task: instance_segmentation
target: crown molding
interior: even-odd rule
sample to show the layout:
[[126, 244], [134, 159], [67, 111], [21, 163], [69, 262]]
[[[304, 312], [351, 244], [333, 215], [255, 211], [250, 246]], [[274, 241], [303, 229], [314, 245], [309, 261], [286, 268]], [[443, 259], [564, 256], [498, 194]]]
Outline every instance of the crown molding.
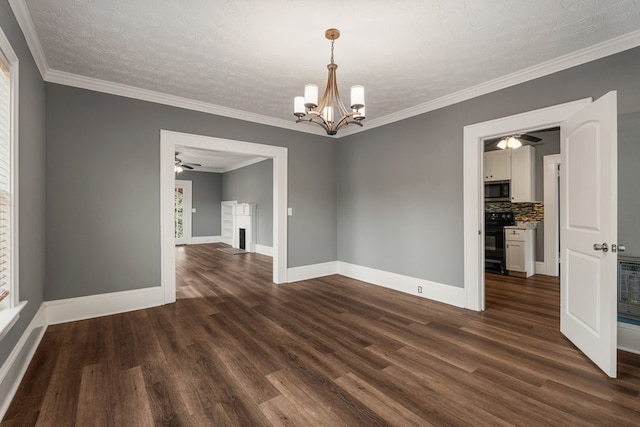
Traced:
[[365, 128], [347, 129], [339, 136], [342, 137], [399, 121], [442, 108], [483, 95], [523, 83], [577, 66], [640, 46], [640, 31], [635, 31], [545, 62], [505, 76], [471, 87], [394, 113], [366, 122]]
[[23, 33], [28, 46], [31, 52], [37, 67], [40, 73], [42, 78], [46, 80], [46, 75], [49, 69], [48, 63], [34, 25], [27, 5], [24, 0], [9, 0], [9, 3], [12, 9], [16, 19]]
[[343, 128], [339, 135], [330, 136], [325, 134], [321, 128], [313, 126], [299, 126], [294, 122], [204, 102], [93, 78], [56, 70], [50, 69], [36, 31], [27, 5], [25, 0], [9, 0], [10, 4], [44, 81], [116, 95], [237, 119], [336, 139], [406, 119], [509, 87], [542, 77], [640, 46], [640, 31], [632, 32], [525, 69], [418, 105], [365, 122], [364, 127]]
[[126, 85], [50, 69], [46, 74], [45, 81], [115, 95], [151, 102], [222, 116], [250, 122], [321, 135], [316, 129], [302, 129], [296, 126], [295, 122], [271, 117], [191, 99]]

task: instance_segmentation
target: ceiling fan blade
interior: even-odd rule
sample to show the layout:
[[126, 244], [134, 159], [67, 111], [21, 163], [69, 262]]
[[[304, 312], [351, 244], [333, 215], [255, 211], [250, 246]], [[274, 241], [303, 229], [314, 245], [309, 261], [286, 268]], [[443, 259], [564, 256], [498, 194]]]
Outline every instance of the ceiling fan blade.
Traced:
[[503, 137], [499, 138], [493, 138], [484, 140], [485, 147], [486, 146], [490, 146], [490, 145], [498, 143]]
[[517, 138], [522, 140], [535, 143], [543, 140], [541, 138], [526, 134], [520, 134], [522, 135], [518, 135]]
[[191, 163], [190, 162], [185, 164], [196, 167], [200, 167], [202, 166], [201, 164]]
[[183, 163], [183, 164], [180, 165], [182, 168], [192, 170], [193, 168], [193, 167]]

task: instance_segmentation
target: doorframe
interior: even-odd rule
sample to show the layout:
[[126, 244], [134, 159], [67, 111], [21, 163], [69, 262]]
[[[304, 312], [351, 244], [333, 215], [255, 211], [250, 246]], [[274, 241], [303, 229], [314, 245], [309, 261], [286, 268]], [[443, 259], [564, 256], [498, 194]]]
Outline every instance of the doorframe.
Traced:
[[592, 103], [592, 98], [585, 98], [579, 100], [471, 125], [464, 126], [463, 151], [463, 201], [464, 223], [464, 278], [466, 298], [466, 308], [477, 311], [483, 311], [485, 307], [484, 253], [484, 202], [483, 165], [484, 140], [510, 133], [523, 133], [538, 129], [560, 126], [562, 122], [588, 105]]
[[177, 132], [165, 130], [160, 130], [160, 161], [161, 247], [161, 285], [164, 305], [176, 301], [175, 252], [173, 222], [173, 193], [175, 185], [174, 160], [176, 145], [184, 147], [254, 155], [273, 159], [273, 282], [278, 284], [287, 282], [287, 215], [288, 193], [288, 149], [284, 147]]
[[544, 262], [546, 275], [559, 277], [559, 218], [558, 214], [559, 210], [559, 197], [558, 167], [561, 163], [561, 154], [543, 156], [544, 214]]
[[[175, 237], [174, 238], [174, 244], [191, 244], [192, 242], [192, 181], [188, 180], [180, 180], [176, 179], [175, 182], [174, 187], [180, 187], [184, 188], [183, 201], [183, 243], [179, 243], [175, 242]], [[174, 196], [174, 224], [175, 222], [175, 194]], [[175, 236], [175, 230], [173, 235]]]

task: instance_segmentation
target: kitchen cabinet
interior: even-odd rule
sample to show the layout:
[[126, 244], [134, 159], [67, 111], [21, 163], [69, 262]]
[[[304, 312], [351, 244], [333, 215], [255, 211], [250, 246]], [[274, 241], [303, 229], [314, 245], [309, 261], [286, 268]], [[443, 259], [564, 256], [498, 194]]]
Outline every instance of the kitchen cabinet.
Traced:
[[484, 182], [497, 181], [511, 180], [511, 150], [496, 150], [494, 151], [489, 151], [484, 153]]
[[525, 229], [527, 230], [509, 228], [505, 228], [506, 260], [506, 268], [510, 275], [516, 275], [525, 277], [529, 277], [535, 273], [535, 229]]
[[527, 145], [511, 150], [503, 150], [506, 151], [511, 151], [511, 184], [510, 188], [511, 196], [511, 202], [515, 203], [524, 202], [535, 202], [535, 148]]

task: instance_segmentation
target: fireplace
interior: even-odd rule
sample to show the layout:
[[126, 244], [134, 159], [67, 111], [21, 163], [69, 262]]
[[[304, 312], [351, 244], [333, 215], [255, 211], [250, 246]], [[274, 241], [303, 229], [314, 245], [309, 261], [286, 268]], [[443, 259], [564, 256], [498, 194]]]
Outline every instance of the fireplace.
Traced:
[[232, 245], [234, 248], [241, 249], [251, 252], [255, 252], [256, 238], [256, 225], [255, 204], [247, 203], [238, 203], [233, 206], [233, 240]]
[[246, 250], [246, 228], [239, 228], [239, 248], [245, 250]]

